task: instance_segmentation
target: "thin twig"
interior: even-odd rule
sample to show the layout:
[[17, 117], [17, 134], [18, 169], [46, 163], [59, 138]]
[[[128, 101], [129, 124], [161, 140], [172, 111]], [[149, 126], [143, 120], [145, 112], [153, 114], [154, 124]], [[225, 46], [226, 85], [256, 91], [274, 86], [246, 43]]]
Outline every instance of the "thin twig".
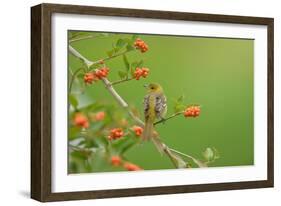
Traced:
[[[103, 59], [98, 60], [91, 63], [92, 64], [87, 66], [89, 67], [93, 65], [100, 64], [100, 62], [104, 62], [112, 59], [123, 55], [127, 53], [133, 51], [137, 51], [135, 50], [128, 50], [130, 51], [127, 50], [125, 51], [120, 53], [107, 57]], [[89, 70], [91, 71], [95, 70], [94, 68], [93, 70]]]
[[112, 84], [110, 85], [114, 85], [122, 83], [128, 81], [135, 79], [133, 78], [128, 78], [124, 79], [118, 80], [110, 83]]
[[85, 40], [98, 37], [98, 35], [90, 35], [88, 36], [76, 38], [69, 40], [69, 43], [71, 43], [82, 40]]
[[175, 117], [182, 114], [184, 112], [178, 112], [166, 118], [164, 118], [154, 123], [154, 125], [156, 125], [163, 122], [167, 122], [166, 121]]
[[80, 68], [76, 70], [72, 75], [69, 85], [69, 91], [73, 90], [72, 89], [72, 86], [75, 78], [76, 76], [79, 72], [80, 70], [81, 72], [82, 68]]
[[193, 159], [195, 159], [191, 156], [186, 154], [171, 148], [170, 147], [171, 152], [172, 150], [173, 152], [188, 158]]
[[123, 52], [107, 57], [106, 58], [95, 61], [94, 62], [89, 60], [83, 56], [76, 50], [70, 45], [69, 46], [69, 50], [71, 54], [84, 61], [88, 68], [89, 67], [90, 67], [97, 64], [100, 64], [100, 62], [104, 62], [125, 54], [132, 51], [137, 51], [135, 50], [129, 50], [129, 51], [127, 50]]
[[89, 67], [95, 63], [89, 60], [83, 56], [71, 46], [69, 44], [69, 50], [71, 54], [80, 59], [84, 61], [87, 66]]

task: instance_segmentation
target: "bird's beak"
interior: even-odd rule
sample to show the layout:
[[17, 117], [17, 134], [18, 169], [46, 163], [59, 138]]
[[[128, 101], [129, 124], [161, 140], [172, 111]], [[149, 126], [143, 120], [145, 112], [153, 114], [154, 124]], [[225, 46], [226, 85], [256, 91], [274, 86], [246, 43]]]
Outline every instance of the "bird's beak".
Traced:
[[146, 88], [148, 87], [148, 84], [146, 84], [142, 85]]

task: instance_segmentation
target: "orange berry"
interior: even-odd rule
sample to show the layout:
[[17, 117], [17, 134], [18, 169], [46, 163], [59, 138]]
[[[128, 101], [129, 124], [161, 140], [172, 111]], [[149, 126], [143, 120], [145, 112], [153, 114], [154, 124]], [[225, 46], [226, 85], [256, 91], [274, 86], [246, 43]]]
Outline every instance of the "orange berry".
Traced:
[[113, 166], [117, 166], [121, 165], [122, 159], [118, 156], [112, 156], [111, 159], [111, 163]]
[[96, 73], [90, 72], [86, 73], [84, 75], [84, 82], [88, 84], [92, 84], [94, 82], [92, 81], [97, 81], [98, 79], [96, 75], [94, 74]]
[[110, 131], [110, 135], [108, 136], [109, 140], [113, 140], [121, 138], [123, 135], [124, 137], [124, 133], [122, 129], [123, 128], [115, 128]]
[[104, 120], [105, 116], [105, 112], [101, 111], [102, 112], [98, 112], [92, 115], [91, 118], [93, 121], [100, 121]]
[[109, 68], [105, 67], [103, 67], [103, 68], [95, 70], [95, 74], [97, 77], [99, 79], [107, 77], [107, 76], [109, 72]]
[[134, 77], [137, 81], [138, 80], [142, 77], [145, 78], [147, 77], [149, 73], [149, 69], [147, 68], [136, 68], [135, 72], [134, 73]]
[[132, 127], [133, 131], [134, 131], [136, 136], [141, 136], [142, 132], [143, 132], [143, 128], [139, 126], [136, 126], [136, 125]]
[[147, 51], [148, 50], [148, 46], [147, 45], [144, 41], [139, 38], [134, 42], [134, 44], [135, 48], [138, 49], [143, 53]]
[[147, 77], [149, 73], [149, 69], [147, 68], [142, 68], [142, 75], [145, 79]]
[[191, 106], [187, 108], [186, 109], [183, 114], [184, 114], [185, 117], [196, 117], [200, 115], [201, 109], [200, 111], [200, 106]]
[[138, 171], [143, 169], [138, 166], [132, 163], [128, 162], [125, 162], [127, 163], [123, 163], [125, 164], [123, 165], [125, 169], [127, 169], [129, 171]]
[[143, 73], [142, 69], [138, 68], [137, 67], [134, 73], [134, 78], [137, 80], [139, 80]]
[[87, 128], [89, 127], [89, 124], [88, 119], [84, 114], [80, 113], [76, 113], [73, 120], [74, 125], [78, 127]]

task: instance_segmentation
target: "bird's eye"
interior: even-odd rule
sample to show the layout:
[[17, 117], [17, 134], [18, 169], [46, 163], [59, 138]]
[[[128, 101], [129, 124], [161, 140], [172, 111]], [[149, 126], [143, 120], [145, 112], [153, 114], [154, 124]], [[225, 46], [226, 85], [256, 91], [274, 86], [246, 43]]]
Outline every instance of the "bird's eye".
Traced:
[[152, 85], [151, 89], [154, 90], [154, 87]]

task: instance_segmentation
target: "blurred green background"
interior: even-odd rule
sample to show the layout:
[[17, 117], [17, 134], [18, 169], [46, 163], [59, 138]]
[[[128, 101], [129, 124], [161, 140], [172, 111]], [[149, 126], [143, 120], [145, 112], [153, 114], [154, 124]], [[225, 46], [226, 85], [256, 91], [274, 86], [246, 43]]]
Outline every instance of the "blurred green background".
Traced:
[[[143, 86], [146, 83], [156, 82], [161, 84], [167, 97], [168, 103], [168, 116], [173, 113], [174, 100], [184, 94], [186, 104], [201, 104], [201, 115], [197, 118], [185, 118], [181, 116], [172, 119], [163, 124], [157, 125], [157, 130], [165, 143], [171, 147], [200, 159], [205, 148], [214, 146], [218, 151], [221, 157], [209, 166], [229, 166], [250, 165], [254, 164], [254, 145], [253, 128], [254, 124], [253, 103], [253, 66], [254, 41], [247, 39], [210, 38], [202, 37], [175, 36], [155, 35], [138, 35], [138, 37], [145, 41], [149, 47], [149, 51], [145, 53], [137, 52], [129, 52], [127, 56], [130, 63], [141, 59], [145, 62], [142, 66], [150, 68], [150, 73], [147, 78], [128, 82], [116, 85], [115, 88], [126, 101], [137, 108], [143, 120], [142, 103], [146, 92]], [[70, 43], [74, 48], [87, 58], [93, 61], [107, 57], [106, 52], [112, 48], [112, 44], [121, 38], [131, 38], [133, 34], [103, 34], [92, 32], [96, 37]], [[150, 142], [132, 147], [125, 155], [130, 161], [146, 169], [163, 169], [174, 168], [166, 156], [161, 156]], [[78, 92], [81, 85], [76, 82], [73, 86], [73, 92], [77, 97], [80, 106], [91, 104], [94, 101], [100, 100], [117, 106], [116, 102], [105, 89], [102, 83], [98, 82], [90, 86], [86, 86], [84, 94]], [[121, 56], [105, 63], [111, 69], [108, 78], [111, 82], [119, 79], [118, 70], [124, 70], [124, 63]], [[80, 61], [69, 53], [69, 69], [73, 72], [82, 65]]]

